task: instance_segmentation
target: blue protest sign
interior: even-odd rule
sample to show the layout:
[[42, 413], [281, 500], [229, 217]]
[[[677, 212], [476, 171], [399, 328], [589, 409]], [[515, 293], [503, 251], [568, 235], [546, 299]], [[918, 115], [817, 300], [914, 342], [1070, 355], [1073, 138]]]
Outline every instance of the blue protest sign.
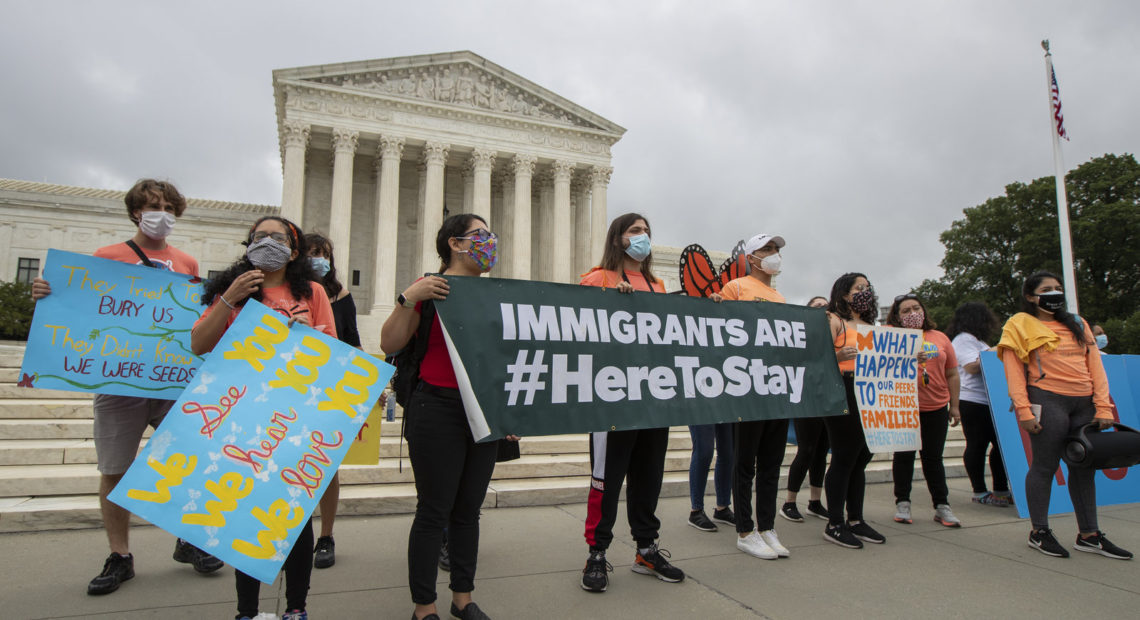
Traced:
[[37, 302], [21, 371], [20, 386], [130, 396], [175, 399], [192, 379], [202, 360], [190, 348], [190, 330], [201, 313], [201, 280], [185, 274], [52, 249], [47, 254], [43, 277], [52, 285], [52, 294]]
[[[1025, 494], [1025, 477], [1028, 472], [1031, 449], [1028, 434], [1021, 429], [1012, 410], [1002, 362], [993, 352], [987, 351], [981, 354], [980, 360], [998, 440], [1020, 518], [1028, 518], [1028, 504]], [[1118, 421], [1133, 428], [1138, 428], [1137, 399], [1133, 387], [1140, 378], [1140, 356], [1101, 356], [1110, 387], [1110, 395], [1115, 406]], [[1097, 505], [1107, 505], [1140, 502], [1140, 472], [1134, 473], [1128, 468], [1099, 470], [1096, 475]], [[1067, 465], [1062, 463], [1054, 475], [1048, 514], [1073, 512], [1067, 486]]]
[[272, 582], [296, 539], [393, 372], [395, 368], [318, 331], [296, 323], [290, 328], [281, 315], [250, 299], [108, 499], [209, 552], [262, 582]]

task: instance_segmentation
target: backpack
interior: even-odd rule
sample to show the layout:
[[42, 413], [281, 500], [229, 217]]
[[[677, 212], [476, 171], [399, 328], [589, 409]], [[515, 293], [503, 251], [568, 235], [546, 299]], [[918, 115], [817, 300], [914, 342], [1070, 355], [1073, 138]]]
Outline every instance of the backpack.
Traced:
[[401, 407], [406, 408], [410, 402], [411, 395], [419, 380], [419, 369], [426, 353], [431, 327], [436, 315], [434, 303], [429, 299], [421, 307], [420, 321], [416, 332], [403, 349], [389, 356], [386, 361], [396, 367], [391, 383], [397, 402]]

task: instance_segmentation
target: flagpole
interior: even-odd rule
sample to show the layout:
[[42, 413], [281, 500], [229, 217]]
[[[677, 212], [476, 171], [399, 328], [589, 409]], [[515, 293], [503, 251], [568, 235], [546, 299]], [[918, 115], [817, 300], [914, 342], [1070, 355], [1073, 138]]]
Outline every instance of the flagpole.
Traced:
[[1059, 131], [1060, 122], [1059, 103], [1059, 94], [1054, 102], [1054, 88], [1055, 74], [1053, 68], [1049, 40], [1042, 40], [1041, 45], [1045, 52], [1047, 89], [1048, 93], [1051, 126], [1059, 227], [1064, 285], [1068, 310], [1072, 314], [1078, 314], [1078, 297], [1072, 249], [1069, 215], [1065, 185], [1065, 171], [1062, 156]]

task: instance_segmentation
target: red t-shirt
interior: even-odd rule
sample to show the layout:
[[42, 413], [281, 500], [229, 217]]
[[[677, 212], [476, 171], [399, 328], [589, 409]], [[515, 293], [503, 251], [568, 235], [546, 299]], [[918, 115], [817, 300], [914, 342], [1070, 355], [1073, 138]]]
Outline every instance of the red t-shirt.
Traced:
[[[458, 383], [444, 337], [437, 313], [433, 318], [428, 340], [425, 356], [420, 365], [420, 379], [427, 383], [438, 387], [458, 389]], [[418, 302], [415, 307], [416, 312], [422, 314], [422, 302]]]
[[[312, 295], [309, 299], [298, 300], [293, 297], [288, 283], [263, 290], [261, 303], [289, 318], [305, 313], [309, 314], [311, 327], [337, 339], [335, 324], [330, 303], [323, 286], [315, 282], [310, 282]], [[222, 303], [219, 295], [195, 323], [195, 328]], [[229, 313], [226, 323], [226, 329], [233, 323], [242, 307], [242, 305], [232, 310], [227, 309]]]
[[924, 384], [920, 373], [918, 383], [919, 411], [933, 411], [945, 406], [951, 401], [946, 373], [947, 369], [956, 369], [958, 365], [956, 354], [951, 343], [945, 334], [936, 330], [928, 330], [923, 333], [923, 341], [922, 346], [927, 355], [926, 363], [926, 371], [929, 377], [929, 384]]
[[[151, 250], [140, 247], [144, 254], [151, 260], [151, 264], [159, 268], [190, 275], [195, 277], [199, 276], [199, 266], [197, 260], [190, 255], [168, 244], [163, 250]], [[131, 264], [143, 264], [137, 254], [125, 243], [119, 243], [97, 249], [94, 253], [95, 257], [103, 258]]]

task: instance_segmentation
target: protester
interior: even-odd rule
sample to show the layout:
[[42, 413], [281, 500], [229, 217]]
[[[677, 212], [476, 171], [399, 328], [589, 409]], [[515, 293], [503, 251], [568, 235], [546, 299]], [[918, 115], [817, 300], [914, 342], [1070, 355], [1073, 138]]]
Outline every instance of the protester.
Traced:
[[[338, 281], [331, 240], [317, 233], [308, 233], [305, 237], [312, 270], [318, 281], [323, 287], [330, 301], [337, 335], [342, 342], [357, 348], [361, 347], [356, 318], [356, 307], [350, 292]], [[320, 569], [331, 567], [335, 564], [335, 545], [333, 530], [339, 499], [340, 483], [338, 470], [334, 475], [319, 502], [321, 529], [314, 551], [314, 567]], [[381, 396], [381, 407], [386, 397]]]
[[[947, 336], [951, 338], [958, 364], [960, 381], [960, 409], [962, 426], [966, 441], [963, 461], [973, 489], [972, 502], [1002, 507], [1010, 506], [1011, 495], [990, 409], [988, 396], [981, 374], [980, 353], [989, 349], [988, 343], [999, 327], [998, 319], [983, 302], [967, 302], [957, 308], [949, 326]], [[989, 462], [994, 492], [988, 491], [985, 475], [986, 450], [989, 450]]]
[[877, 295], [864, 274], [851, 272], [843, 275], [833, 284], [828, 307], [830, 324], [837, 358], [847, 393], [848, 414], [824, 417], [824, 422], [832, 453], [831, 462], [826, 474], [824, 487], [827, 498], [829, 521], [823, 535], [825, 540], [847, 548], [863, 548], [863, 542], [882, 544], [886, 539], [863, 520], [865, 485], [865, 469], [872, 457], [866, 443], [856, 398], [854, 382], [855, 360], [857, 356], [857, 325], [873, 325], [878, 313]]
[[[129, 549], [129, 530], [130, 512], [108, 500], [107, 496], [123, 476], [136, 456], [146, 426], [157, 427], [175, 402], [161, 399], [98, 394], [94, 398], [94, 439], [100, 480], [99, 493], [101, 515], [111, 551], [100, 574], [89, 583], [87, 593], [93, 595], [106, 594], [117, 590], [122, 582], [134, 578], [133, 557]], [[125, 200], [127, 214], [138, 230], [130, 240], [99, 248], [93, 256], [133, 264], [139, 264], [198, 277], [199, 269], [197, 259], [165, 242], [177, 220], [185, 211], [186, 201], [172, 183], [142, 178], [126, 193]], [[176, 561], [191, 564], [198, 573], [209, 574], [225, 566], [219, 559], [178, 538], [173, 556]], [[50, 283], [37, 276], [32, 285], [32, 299], [41, 299], [51, 293]]]
[[[202, 355], [213, 350], [226, 330], [235, 320], [248, 299], [254, 299], [288, 318], [290, 327], [296, 323], [307, 325], [332, 337], [337, 336], [332, 310], [323, 286], [314, 281], [305, 237], [296, 225], [284, 218], [268, 216], [260, 219], [250, 228], [246, 241], [245, 255], [217, 277], [207, 282], [202, 298], [202, 304], [208, 306], [194, 326], [191, 336], [191, 346], [196, 354]], [[284, 563], [287, 610], [281, 620], [303, 620], [307, 618], [306, 602], [312, 570], [313, 536], [311, 516], [301, 530]], [[238, 618], [253, 618], [258, 616], [260, 581], [239, 570], [235, 570]]]
[[[828, 520], [828, 513], [821, 501], [826, 470], [829, 444], [822, 416], [809, 418], [796, 418], [792, 420], [797, 443], [797, 453], [789, 468], [785, 502], [780, 510], [780, 515], [791, 522], [803, 522], [804, 518], [797, 506], [798, 493], [806, 476], [809, 477], [810, 496], [805, 510], [808, 514], [824, 520]], [[828, 304], [828, 299], [818, 295], [808, 302], [807, 307], [825, 309]]]
[[410, 588], [415, 608], [413, 619], [438, 620], [436, 582], [443, 532], [447, 528], [450, 563], [451, 615], [464, 620], [489, 618], [472, 600], [477, 561], [480, 511], [495, 464], [498, 442], [476, 443], [470, 431], [454, 371], [437, 315], [427, 302], [448, 298], [447, 276], [478, 276], [495, 266], [497, 237], [487, 229], [486, 220], [472, 213], [448, 216], [436, 236], [436, 250], [442, 261], [439, 275], [429, 275], [415, 281], [396, 299], [396, 307], [382, 326], [381, 349], [388, 355], [404, 349], [418, 332], [423, 313], [429, 309], [432, 319], [426, 352], [418, 369], [418, 383], [405, 410], [405, 436], [414, 473], [418, 504], [409, 537], [408, 558]]
[[[736, 530], [738, 535], [736, 545], [741, 551], [762, 559], [774, 559], [791, 556], [789, 550], [781, 544], [774, 528], [779, 477], [788, 435], [788, 420], [785, 418], [737, 422], [734, 431], [733, 498], [737, 509]], [[771, 286], [773, 276], [780, 273], [781, 263], [780, 249], [786, 245], [783, 237], [761, 233], [749, 238], [744, 245], [744, 255], [747, 262], [747, 275], [728, 282], [719, 293], [711, 296], [714, 301], [728, 300], [785, 303], [785, 298]], [[752, 517], [752, 491], [754, 478], [756, 490], [756, 513], [755, 528]]]
[[[918, 384], [919, 428], [921, 440], [921, 460], [924, 477], [935, 510], [934, 521], [946, 527], [961, 527], [961, 522], [953, 513], [949, 504], [943, 454], [949, 426], [957, 426], [960, 420], [958, 362], [950, 340], [936, 326], [927, 314], [925, 307], [917, 295], [911, 293], [895, 297], [885, 323], [892, 327], [922, 330], [921, 350], [918, 354], [920, 373]], [[907, 524], [913, 523], [910, 496], [913, 484], [915, 451], [894, 451], [892, 468], [896, 503], [895, 522]]]
[[[655, 428], [591, 433], [590, 455], [592, 475], [588, 500], [585, 534], [589, 555], [582, 573], [581, 588], [591, 592], [605, 592], [608, 586], [608, 571], [613, 570], [605, 555], [611, 542], [622, 484], [628, 482], [626, 497], [628, 521], [638, 550], [631, 568], [634, 572], [655, 576], [662, 581], [674, 583], [684, 580], [684, 572], [668, 562], [669, 552], [657, 546], [660, 522], [655, 513], [662, 484], [669, 428]], [[611, 224], [605, 238], [601, 263], [582, 277], [580, 285], [613, 288], [622, 293], [637, 291], [664, 293], [664, 284], [651, 273], [651, 233], [648, 220], [639, 214], [629, 213], [616, 218]]]
[[[997, 349], [1003, 362], [1009, 393], [1020, 425], [1029, 435], [1033, 458], [1025, 481], [1027, 502], [1032, 526], [1028, 539], [1029, 546], [1053, 557], [1068, 557], [1069, 553], [1057, 540], [1049, 527], [1048, 518], [1052, 481], [1068, 436], [1085, 425], [1094, 422], [1101, 429], [1110, 428], [1114, 419], [1107, 378], [1090, 328], [1080, 317], [1067, 311], [1064, 289], [1059, 278], [1051, 273], [1040, 270], [1028, 277], [1023, 286], [1021, 310], [1006, 322]], [[1073, 549], [1117, 559], [1131, 559], [1133, 554], [1111, 543], [1098, 528], [1095, 479], [1096, 469], [1069, 466], [1066, 481], [1079, 530]]]
[[[689, 425], [692, 449], [689, 471], [689, 483], [691, 510], [688, 519], [689, 525], [701, 531], [714, 532], [718, 529], [714, 521], [731, 525], [735, 525], [735, 516], [731, 508], [732, 490], [733, 429], [730, 423]], [[706, 490], [709, 470], [712, 463], [714, 447], [716, 454], [716, 464], [714, 472], [714, 485], [716, 496], [716, 503], [711, 521], [704, 509], [704, 498]]]
[[1108, 338], [1102, 326], [1098, 324], [1092, 326], [1092, 332], [1094, 336], [1096, 346], [1102, 355], [1107, 354], [1104, 350], [1108, 345]]

